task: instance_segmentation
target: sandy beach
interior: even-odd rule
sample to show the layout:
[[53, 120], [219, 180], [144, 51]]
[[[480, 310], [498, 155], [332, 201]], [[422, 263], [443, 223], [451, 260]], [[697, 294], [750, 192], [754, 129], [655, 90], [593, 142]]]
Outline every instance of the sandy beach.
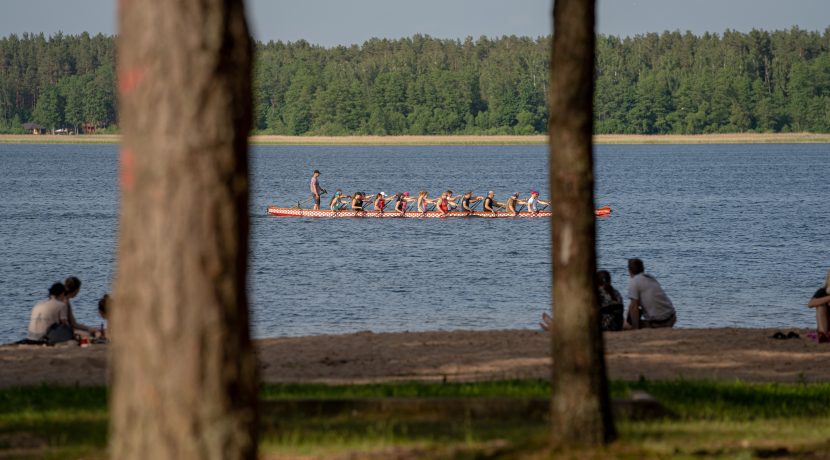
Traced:
[[[526, 378], [548, 378], [550, 371], [550, 336], [545, 332], [529, 330], [506, 330], [502, 331], [448, 331], [389, 333], [364, 332], [351, 334], [263, 339], [256, 342], [260, 363], [261, 380], [266, 383], [311, 382], [336, 384], [401, 381], [463, 381]], [[607, 365], [612, 379], [635, 380], [643, 377], [652, 380], [696, 379], [739, 380], [754, 382], [830, 382], [830, 344], [817, 344], [805, 336], [807, 330], [797, 330], [801, 339], [776, 340], [769, 338], [776, 330], [721, 328], [717, 329], [669, 329], [605, 333]], [[18, 346], [0, 346], [0, 387], [48, 383], [92, 385], [104, 385], [107, 377], [107, 345], [96, 345], [88, 348], [73, 346], [44, 347]]]
[[[306, 136], [254, 135], [249, 138], [250, 144], [273, 145], [510, 145], [545, 144], [548, 140], [547, 135], [412, 135], [390, 136]], [[729, 134], [673, 135], [594, 135], [594, 144], [775, 144], [798, 143], [830, 143], [830, 134], [804, 133], [733, 133]], [[73, 136], [43, 135], [0, 135], [0, 144], [116, 144], [120, 142], [120, 134], [102, 134]]]

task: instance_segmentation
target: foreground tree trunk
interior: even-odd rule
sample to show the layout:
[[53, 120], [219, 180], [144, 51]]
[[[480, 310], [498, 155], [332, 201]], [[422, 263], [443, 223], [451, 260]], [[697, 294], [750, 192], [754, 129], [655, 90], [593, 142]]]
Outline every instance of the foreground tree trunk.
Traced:
[[555, 216], [552, 227], [553, 259], [553, 300], [555, 312], [552, 331], [553, 363], [552, 432], [554, 445], [565, 446], [570, 445], [587, 446], [605, 443], [615, 436], [608, 395], [602, 336], [599, 324], [595, 282], [595, 219], [594, 215], [592, 143], [595, 1], [591, 0], [554, 0], [554, 32], [551, 70], [550, 149], [550, 184]]
[[120, 459], [252, 459], [256, 457], [256, 368], [249, 333], [246, 288], [248, 244], [248, 176], [247, 139], [251, 122], [251, 46], [242, 0], [121, 0], [119, 15], [118, 60], [120, 123], [123, 136], [121, 155], [121, 205], [117, 273], [112, 320], [111, 458]]

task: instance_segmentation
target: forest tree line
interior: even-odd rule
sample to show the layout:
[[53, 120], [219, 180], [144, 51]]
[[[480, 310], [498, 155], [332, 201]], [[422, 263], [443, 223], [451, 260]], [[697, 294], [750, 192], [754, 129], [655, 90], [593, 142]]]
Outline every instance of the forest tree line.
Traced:
[[[256, 43], [254, 130], [259, 133], [297, 135], [396, 134], [531, 134], [547, 132], [548, 72], [550, 38], [510, 37], [445, 40], [418, 35], [398, 40], [372, 39], [359, 46], [319, 47], [303, 41]], [[795, 28], [788, 30], [693, 34], [676, 32], [653, 33], [626, 38], [598, 36], [595, 102], [595, 132], [606, 134], [686, 134], [740, 132], [830, 132], [830, 27], [822, 33]], [[50, 36], [25, 34], [0, 38], [0, 132], [21, 132], [23, 122], [37, 122], [48, 129], [67, 128], [77, 131], [84, 124], [111, 131], [117, 130], [117, 111], [114, 37], [64, 34]]]

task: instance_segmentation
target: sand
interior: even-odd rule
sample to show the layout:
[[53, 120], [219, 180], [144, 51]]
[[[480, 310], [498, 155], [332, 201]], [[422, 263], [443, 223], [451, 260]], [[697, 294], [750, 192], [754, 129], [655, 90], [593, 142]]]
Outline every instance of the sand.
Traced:
[[[548, 141], [547, 135], [529, 135], [525, 136], [505, 135], [446, 135], [424, 136], [403, 135], [399, 136], [302, 136], [256, 135], [250, 137], [251, 144], [296, 145], [503, 145], [544, 144]], [[593, 140], [597, 144], [736, 144], [757, 143], [761, 144], [776, 143], [830, 143], [830, 134], [802, 133], [734, 133], [728, 134], [684, 135], [596, 135]], [[0, 135], [0, 143], [48, 144], [52, 143], [67, 144], [116, 144], [120, 142], [120, 136], [115, 134], [102, 134], [73, 136], [41, 135]]]
[[[267, 383], [310, 382], [335, 384], [403, 381], [466, 381], [523, 378], [548, 378], [550, 371], [549, 334], [540, 331], [524, 330], [474, 331], [383, 333], [368, 332], [340, 335], [264, 339], [256, 342], [260, 363], [262, 380]], [[647, 330], [605, 333], [606, 354], [610, 378], [634, 380], [644, 377], [652, 380], [695, 379], [738, 380], [754, 382], [830, 382], [830, 344], [818, 344], [805, 337], [806, 330], [798, 330], [801, 339], [775, 340], [768, 338], [776, 330], [723, 328], [719, 329], [679, 329]], [[0, 387], [46, 383], [104, 385], [107, 378], [107, 345], [94, 345], [88, 348], [65, 346], [54, 347], [8, 346], [0, 347]]]

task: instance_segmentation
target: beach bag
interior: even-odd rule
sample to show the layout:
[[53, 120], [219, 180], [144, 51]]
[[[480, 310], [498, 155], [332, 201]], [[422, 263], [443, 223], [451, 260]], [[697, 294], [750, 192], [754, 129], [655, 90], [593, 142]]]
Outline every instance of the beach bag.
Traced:
[[48, 344], [54, 344], [68, 341], [74, 339], [74, 331], [72, 327], [66, 324], [56, 323], [49, 327], [46, 334], [45, 339]]

